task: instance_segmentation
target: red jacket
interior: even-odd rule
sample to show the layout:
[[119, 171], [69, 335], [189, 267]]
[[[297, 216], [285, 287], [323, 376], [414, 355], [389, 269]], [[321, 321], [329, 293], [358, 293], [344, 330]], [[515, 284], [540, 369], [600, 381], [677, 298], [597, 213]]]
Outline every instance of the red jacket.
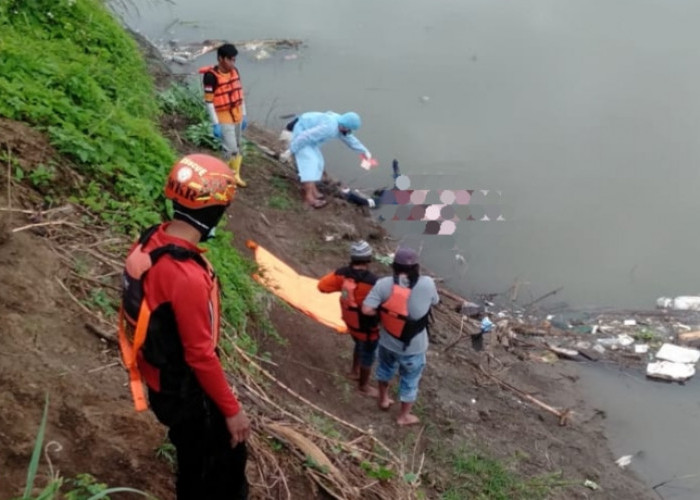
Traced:
[[[170, 308], [174, 319], [185, 362], [192, 371], [204, 392], [214, 401], [225, 417], [235, 416], [239, 412], [240, 406], [227, 381], [216, 351], [219, 338], [219, 316], [218, 297], [212, 299], [212, 290], [218, 288], [212, 275], [193, 259], [185, 260], [177, 260], [166, 254], [149, 270], [144, 279], [144, 295], [150, 309], [155, 312], [160, 308]], [[144, 250], [149, 251], [168, 244], [172, 244], [202, 254], [203, 250], [188, 242], [164, 233], [170, 223], [164, 223], [145, 244]], [[154, 378], [153, 369], [144, 359], [139, 359], [139, 367], [150, 389], [159, 390], [157, 379]]]

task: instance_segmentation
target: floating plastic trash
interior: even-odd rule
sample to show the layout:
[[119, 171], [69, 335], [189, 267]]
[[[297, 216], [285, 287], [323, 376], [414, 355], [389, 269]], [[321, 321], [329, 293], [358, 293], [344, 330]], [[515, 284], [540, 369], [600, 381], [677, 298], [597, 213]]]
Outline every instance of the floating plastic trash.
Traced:
[[700, 358], [700, 350], [679, 346], [672, 344], [666, 343], [661, 346], [655, 357], [659, 359], [679, 363], [686, 363], [695, 364]]
[[692, 377], [695, 373], [695, 369], [692, 364], [678, 363], [667, 361], [659, 361], [648, 364], [646, 373], [648, 377], [674, 381], [683, 381]]

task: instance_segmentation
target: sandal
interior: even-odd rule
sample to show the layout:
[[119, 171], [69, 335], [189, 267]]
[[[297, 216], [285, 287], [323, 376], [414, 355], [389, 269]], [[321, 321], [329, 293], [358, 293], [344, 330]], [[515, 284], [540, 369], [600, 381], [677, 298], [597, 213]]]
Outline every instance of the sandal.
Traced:
[[328, 201], [319, 199], [317, 199], [317, 200], [310, 204], [308, 204], [308, 206], [315, 209], [319, 209], [324, 207], [328, 205]]

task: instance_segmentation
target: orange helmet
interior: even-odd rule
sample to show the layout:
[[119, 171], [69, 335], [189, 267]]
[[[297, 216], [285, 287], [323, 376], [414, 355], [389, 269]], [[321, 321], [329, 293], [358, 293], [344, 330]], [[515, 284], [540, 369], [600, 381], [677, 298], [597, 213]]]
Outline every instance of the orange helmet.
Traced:
[[212, 156], [203, 154], [191, 154], [180, 159], [173, 167], [169, 175], [165, 188], [165, 196], [185, 207], [195, 210], [218, 205], [227, 206], [234, 198], [236, 185], [234, 174], [224, 162]]

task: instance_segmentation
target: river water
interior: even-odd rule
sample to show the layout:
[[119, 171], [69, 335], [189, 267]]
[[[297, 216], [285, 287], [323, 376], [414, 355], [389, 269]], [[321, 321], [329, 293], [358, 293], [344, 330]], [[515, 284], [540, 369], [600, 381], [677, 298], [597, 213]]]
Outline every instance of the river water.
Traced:
[[[696, 29], [700, 3], [691, 1], [521, 0], [517, 1], [450, 0], [420, 1], [358, 0], [350, 3], [319, 0], [232, 2], [221, 0], [129, 0], [126, 22], [153, 40], [201, 41], [207, 39], [301, 38], [307, 43], [296, 59], [240, 57], [238, 62], [247, 92], [250, 119], [269, 126], [282, 126], [281, 115], [309, 110], [355, 110], [364, 117], [359, 135], [382, 165], [364, 176], [356, 156], [338, 144], [326, 146], [327, 171], [355, 187], [368, 188], [391, 184], [390, 160], [398, 158], [404, 174], [413, 175], [412, 188], [490, 190], [475, 193], [471, 203], [488, 205], [486, 215], [503, 214], [506, 221], [459, 221], [455, 238], [422, 235], [424, 222], [386, 223], [389, 229], [422, 241], [428, 267], [448, 278], [448, 284], [465, 294], [505, 291], [519, 278], [522, 302], [563, 286], [556, 298], [575, 306], [651, 307], [659, 296], [700, 293], [695, 263], [700, 251], [700, 236], [694, 231], [700, 202], [700, 142], [697, 138], [700, 127], [700, 31]], [[211, 54], [198, 60], [196, 65], [214, 62]]]
[[[700, 418], [700, 381], [692, 379], [684, 385], [650, 381], [639, 370], [624, 370], [598, 365], [580, 365], [581, 382], [587, 402], [596, 408], [603, 410], [606, 415], [606, 431], [610, 439], [611, 448], [616, 459], [626, 455], [633, 455], [630, 467], [641, 475], [650, 487], [658, 486], [656, 490], [660, 497], [666, 500], [697, 500], [700, 496], [700, 443], [697, 437], [698, 422]], [[611, 463], [609, 467], [617, 467]]]
[[[518, 278], [522, 302], [564, 286], [554, 300], [565, 300], [573, 306], [651, 307], [660, 295], [697, 294], [700, 290], [696, 259], [700, 252], [700, 235], [694, 231], [700, 206], [700, 100], [696, 97], [700, 84], [700, 3], [692, 1], [519, 0], [515, 1], [453, 0], [416, 1], [362, 0], [347, 2], [320, 0], [233, 2], [222, 0], [129, 0], [126, 22], [153, 40], [201, 41], [211, 39], [302, 38], [307, 44], [293, 60], [279, 54], [261, 61], [244, 54], [238, 61], [248, 98], [249, 119], [271, 127], [282, 127], [281, 115], [312, 110], [355, 110], [364, 117], [359, 135], [382, 165], [364, 176], [356, 156], [337, 144], [325, 146], [328, 172], [356, 188], [372, 188], [391, 184], [391, 159], [396, 158], [416, 189], [474, 189], [471, 202], [492, 218], [502, 213], [506, 221], [458, 222], [456, 237], [422, 236], [422, 222], [387, 223], [388, 229], [422, 243], [426, 263], [464, 294], [505, 291]], [[699, 445], [695, 436], [700, 411], [698, 382], [685, 387], [647, 382], [641, 373], [583, 368], [581, 379], [589, 401], [606, 412], [611, 445], [616, 456], [635, 454], [632, 465], [650, 485], [689, 474], [657, 490], [667, 499], [700, 498]], [[175, 70], [190, 72], [216, 58], [209, 54], [190, 67], [175, 66]], [[392, 212], [386, 208], [381, 215], [391, 220]]]

